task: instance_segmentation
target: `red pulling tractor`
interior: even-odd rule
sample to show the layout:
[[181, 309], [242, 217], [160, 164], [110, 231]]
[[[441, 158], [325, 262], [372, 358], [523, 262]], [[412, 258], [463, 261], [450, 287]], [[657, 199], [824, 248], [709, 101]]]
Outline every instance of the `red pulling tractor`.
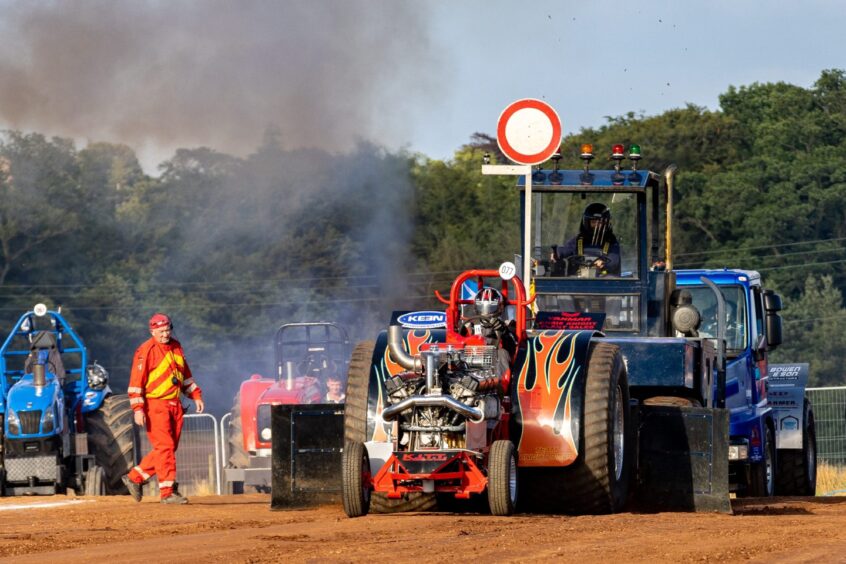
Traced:
[[[448, 301], [438, 296], [448, 306], [445, 313], [446, 331], [413, 331], [404, 336], [403, 329], [396, 320], [389, 328], [386, 341], [363, 344], [373, 351], [373, 371], [352, 369], [348, 386], [346, 441], [342, 458], [344, 511], [350, 516], [360, 516], [369, 512], [372, 491], [389, 500], [407, 499], [411, 496], [442, 494], [464, 500], [487, 491], [490, 510], [495, 515], [509, 515], [515, 510], [517, 491], [516, 445], [510, 433], [511, 399], [511, 369], [517, 350], [525, 349], [527, 292], [511, 266], [512, 278], [493, 270], [470, 270], [456, 278]], [[460, 298], [463, 284], [474, 279], [482, 289], [474, 300]], [[471, 307], [482, 308], [482, 315], [461, 315]], [[480, 306], [479, 295], [487, 292], [487, 301]], [[493, 277], [496, 283], [485, 286]]]
[[[282, 325], [277, 331], [274, 344], [276, 378], [268, 378], [255, 374], [242, 383], [231, 412], [228, 466], [223, 473], [232, 493], [241, 493], [245, 487], [260, 492], [270, 492], [272, 480], [271, 440], [302, 447], [289, 452], [284, 464], [297, 470], [286, 482], [289, 491], [277, 493], [290, 503], [301, 491], [311, 491], [311, 475], [323, 474], [312, 466], [326, 465], [321, 456], [302, 451], [325, 450], [304, 448], [304, 441], [291, 434], [294, 430], [289, 421], [286, 437], [272, 437], [271, 406], [289, 406], [288, 415], [307, 416], [309, 421], [318, 421], [325, 410], [343, 412], [345, 381], [349, 363], [350, 345], [346, 332], [334, 323], [315, 323], [294, 323]], [[339, 451], [340, 435], [339, 430], [336, 444], [332, 450]], [[298, 463], [294, 462], [297, 453], [301, 455]], [[324, 483], [318, 489], [327, 490]]]

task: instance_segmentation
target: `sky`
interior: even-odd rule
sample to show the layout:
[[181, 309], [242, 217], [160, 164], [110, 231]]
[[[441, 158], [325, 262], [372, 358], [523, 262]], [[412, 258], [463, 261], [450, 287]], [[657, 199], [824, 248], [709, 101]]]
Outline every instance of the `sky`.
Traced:
[[565, 135], [605, 124], [605, 118], [633, 112], [654, 115], [689, 103], [718, 110], [718, 96], [732, 86], [782, 81], [810, 88], [823, 69], [846, 68], [846, 2], [835, 0], [713, 0], [614, 2], [608, 0], [572, 1], [460, 0], [287, 0], [283, 2], [208, 0], [114, 2], [110, 0], [38, 2], [0, 0], [0, 77], [0, 127], [70, 137], [81, 147], [92, 141], [125, 142], [137, 151], [148, 173], [180, 147], [205, 146], [242, 157], [257, 148], [269, 126], [277, 129], [284, 148], [318, 147], [345, 152], [362, 139], [395, 150], [403, 149], [446, 160], [476, 132], [494, 134], [499, 113], [512, 101], [522, 98], [542, 98], [558, 111]]

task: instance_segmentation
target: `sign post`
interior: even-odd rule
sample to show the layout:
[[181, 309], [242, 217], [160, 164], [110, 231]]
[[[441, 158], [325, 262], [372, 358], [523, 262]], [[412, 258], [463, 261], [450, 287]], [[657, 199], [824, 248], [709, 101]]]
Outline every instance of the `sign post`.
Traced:
[[546, 161], [559, 150], [561, 138], [561, 122], [555, 110], [545, 102], [535, 99], [521, 99], [510, 104], [500, 115], [497, 126], [497, 142], [502, 153], [519, 165], [482, 165], [482, 175], [525, 175], [525, 185], [524, 248], [523, 253], [523, 282], [528, 288], [530, 284], [531, 268], [532, 166]]

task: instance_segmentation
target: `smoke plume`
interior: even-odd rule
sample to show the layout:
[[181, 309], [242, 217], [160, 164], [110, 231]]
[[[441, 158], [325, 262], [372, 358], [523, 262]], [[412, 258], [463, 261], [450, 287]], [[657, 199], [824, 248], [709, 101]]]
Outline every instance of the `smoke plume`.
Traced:
[[178, 2], [153, 1], [71, 0], [57, 2], [12, 2], [5, 4], [0, 23], [4, 44], [0, 60], [0, 123], [8, 128], [39, 131], [54, 135], [126, 143], [139, 150], [203, 145], [241, 156], [259, 144], [263, 130], [271, 124], [280, 127], [282, 148], [317, 147], [330, 150], [348, 148], [358, 137], [391, 147], [406, 143], [410, 138], [391, 138], [404, 112], [431, 92], [428, 71], [437, 64], [429, 45], [425, 10], [411, 2], [379, 0], [194, 1]]

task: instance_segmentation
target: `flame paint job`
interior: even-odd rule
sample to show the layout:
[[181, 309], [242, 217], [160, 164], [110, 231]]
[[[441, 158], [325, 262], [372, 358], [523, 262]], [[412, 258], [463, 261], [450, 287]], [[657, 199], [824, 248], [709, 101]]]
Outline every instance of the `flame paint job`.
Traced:
[[518, 377], [516, 382], [515, 421], [515, 441], [518, 446], [518, 459], [520, 467], [537, 466], [566, 466], [574, 462], [578, 455], [581, 408], [583, 404], [587, 355], [594, 331], [544, 331], [529, 339], [525, 354], [521, 354], [517, 361]]

